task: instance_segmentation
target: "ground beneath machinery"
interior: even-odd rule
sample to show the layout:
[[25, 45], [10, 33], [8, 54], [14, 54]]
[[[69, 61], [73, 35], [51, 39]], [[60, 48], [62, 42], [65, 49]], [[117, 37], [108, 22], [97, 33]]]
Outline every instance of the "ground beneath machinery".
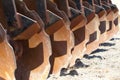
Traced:
[[80, 68], [75, 70], [76, 72], [76, 74], [69, 74], [62, 76], [52, 76], [47, 79], [48, 80], [120, 80], [120, 31], [118, 34], [114, 36], [111, 40], [104, 42], [106, 43], [101, 44], [99, 48], [90, 55], [89, 56], [86, 60], [86, 58], [83, 58], [81, 61], [85, 64], [89, 65], [90, 66], [86, 68], [84, 67], [85, 68]]

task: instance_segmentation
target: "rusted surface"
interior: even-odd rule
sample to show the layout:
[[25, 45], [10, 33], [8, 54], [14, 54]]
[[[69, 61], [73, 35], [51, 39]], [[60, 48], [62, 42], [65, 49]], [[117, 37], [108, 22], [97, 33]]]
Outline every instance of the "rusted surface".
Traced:
[[[3, 0], [0, 1], [2, 6], [1, 5], [1, 10], [2, 8], [3, 12], [1, 12], [2, 15], [4, 11], [4, 14], [4, 15], [7, 22], [7, 25], [10, 27], [7, 27], [8, 32], [11, 37], [16, 39], [18, 40], [19, 38], [19, 40], [22, 39], [28, 39], [36, 33], [40, 31], [40, 27], [36, 26], [38, 24], [34, 23], [36, 22], [27, 17], [18, 13], [17, 12], [15, 6], [15, 4], [13, 0], [8, 0], [10, 1], [6, 2]], [[35, 30], [33, 31], [31, 32], [31, 30]], [[30, 31], [31, 33], [29, 33]]]
[[82, 58], [84, 54], [90, 54], [90, 53], [98, 48], [99, 44], [104, 42], [109, 39], [115, 34], [119, 31], [119, 16], [118, 11], [119, 11], [116, 5], [112, 4], [111, 0], [22, 0], [24, 1], [18, 0], [10, 0], [6, 2], [5, 0], [0, 0], [0, 55], [0, 80], [46, 80], [49, 74], [52, 74], [59, 75], [62, 68], [66, 68], [70, 69], [74, 67], [75, 62], [77, 58]]
[[114, 14], [110, 7], [106, 1], [101, 0], [101, 4], [104, 9], [105, 9], [107, 13], [107, 17], [106, 15], [109, 25], [109, 26], [107, 30], [107, 40], [111, 38], [115, 33], [115, 29], [114, 20]]
[[[86, 45], [86, 49], [84, 53], [85, 55], [85, 53], [88, 54], [89, 54], [98, 47], [99, 43], [98, 44], [100, 34], [99, 27], [99, 23], [100, 25], [99, 19], [97, 15], [96, 16], [94, 11], [92, 11], [92, 10], [88, 3], [86, 5], [86, 0], [85, 2], [81, 0], [79, 2], [79, 3], [76, 1], [78, 0], [75, 1], [78, 6], [78, 10], [79, 8], [81, 12], [82, 11], [85, 15], [87, 19], [86, 29], [87, 27], [86, 32], [86, 36], [88, 40]], [[80, 4], [81, 7], [79, 7]]]
[[42, 31], [32, 37], [30, 40], [31, 41], [35, 43], [36, 41], [40, 43], [36, 46], [38, 47], [30, 48], [29, 49], [29, 44], [27, 40], [25, 42], [25, 40], [20, 41], [23, 47], [23, 53], [21, 57], [17, 60], [17, 68], [15, 73], [16, 75], [16, 79], [19, 80], [40, 80], [38, 79], [44, 80], [46, 79], [49, 73], [50, 69], [49, 56], [50, 58], [51, 53], [51, 49], [49, 39], [49, 37]]
[[[63, 19], [55, 14], [51, 12], [52, 11], [46, 9], [45, 11], [46, 11], [49, 16], [48, 17], [48, 24], [44, 24], [46, 25], [45, 27], [45, 31], [50, 35], [52, 46], [52, 53], [53, 53], [51, 57], [50, 56], [51, 69], [51, 73], [54, 74], [60, 74], [60, 72], [61, 68], [66, 67], [67, 67], [68, 64], [71, 58], [71, 49], [73, 48], [74, 42], [73, 35], [70, 30], [69, 27], [69, 25], [64, 23]], [[39, 13], [38, 11], [41, 9], [36, 9], [37, 5], [35, 3], [33, 7], [32, 8], [30, 4], [29, 4], [30, 2], [26, 0], [24, 0], [29, 9], [33, 9], [37, 11]], [[60, 11], [59, 14], [61, 14]], [[43, 5], [46, 6], [48, 5]], [[41, 0], [43, 1], [45, 0]], [[35, 2], [34, 0], [33, 2]]]
[[[30, 18], [34, 20], [35, 20], [38, 25], [36, 26], [40, 27], [41, 30], [37, 33], [32, 36], [29, 40], [22, 40], [20, 41], [23, 47], [23, 52], [22, 57], [20, 57], [17, 61], [17, 65], [18, 67], [16, 71], [16, 79], [19, 80], [35, 80], [33, 79], [37, 80], [42, 79], [40, 80], [45, 80], [47, 77], [49, 73], [51, 66], [50, 68], [49, 58], [52, 53], [51, 50], [51, 45], [49, 36], [48, 36], [44, 30], [44, 26], [42, 25], [44, 25], [42, 21], [37, 13], [33, 11], [27, 10], [24, 4], [25, 3], [19, 2], [19, 4], [16, 0], [17, 7], [17, 11], [18, 9], [22, 12], [21, 14], [25, 15]], [[22, 69], [22, 73], [21, 71]], [[24, 71], [24, 75], [23, 73]]]
[[[45, 32], [43, 28], [43, 22], [39, 20], [39, 22], [34, 19], [31, 18], [17, 12], [16, 7], [17, 6], [14, 6], [11, 11], [15, 11], [13, 15], [15, 16], [7, 15], [8, 14], [4, 15], [7, 17], [6, 21], [10, 20], [9, 19], [9, 17], [11, 17], [10, 22], [11, 20], [10, 24], [9, 25], [7, 21], [8, 34], [10, 35], [10, 39], [12, 36], [12, 40], [15, 41], [12, 45], [14, 47], [17, 63], [17, 68], [15, 72], [16, 79], [19, 80], [37, 80], [36, 77], [36, 75], [38, 79], [45, 80], [49, 74], [50, 68], [49, 58], [51, 54], [51, 48], [50, 39], [48, 35]], [[14, 0], [9, 0], [12, 2], [8, 3], [8, 6], [11, 5], [15, 5]], [[35, 15], [32, 17], [39, 18], [35, 13], [31, 13], [31, 15]], [[2, 7], [4, 12], [0, 12], [3, 13], [7, 11], [5, 8], [6, 7]], [[15, 18], [15, 21], [14, 19], [12, 23], [11, 19], [13, 18]], [[4, 5], [3, 6], [7, 5], [3, 1]], [[11, 28], [11, 27], [13, 27], [13, 32]], [[7, 79], [7, 80], [11, 80], [10, 79]], [[15, 79], [11, 79], [12, 80], [14, 80]], [[9, 11], [8, 12], [10, 15]], [[18, 45], [20, 44], [21, 46]], [[21, 49], [22, 47], [22, 51]]]
[[[54, 1], [57, 5], [59, 9], [65, 12], [71, 22], [71, 23], [70, 27], [72, 32], [73, 32], [75, 39], [75, 46], [73, 50], [72, 51], [72, 58], [70, 62], [69, 66], [73, 66], [75, 63], [75, 61], [76, 59], [81, 57], [82, 56], [82, 52], [86, 49], [85, 46], [86, 42], [87, 44], [85, 37], [85, 31], [86, 27], [85, 29], [86, 20], [85, 16], [79, 11], [75, 8], [77, 8], [74, 2], [69, 0], [70, 1], [66, 0], [62, 1], [63, 0], [54, 0]], [[67, 6], [62, 6], [60, 5], [64, 5], [63, 4]]]
[[108, 2], [109, 7], [110, 5], [112, 12], [113, 10], [114, 16], [114, 21], [113, 22], [115, 26], [115, 35], [119, 30], [119, 23], [118, 25], [119, 21], [119, 11], [116, 5], [111, 3], [113, 2], [111, 0], [107, 0]]
[[[72, 47], [74, 46], [74, 37], [72, 31], [70, 31], [70, 27], [69, 26], [70, 26], [70, 23], [69, 22], [71, 22], [68, 20], [68, 18], [65, 13], [59, 10], [57, 7], [56, 4], [50, 1], [47, 1], [47, 5], [49, 10], [53, 12], [64, 20], [66, 26], [69, 29], [69, 32], [71, 33], [71, 36], [67, 38], [69, 39], [67, 44], [68, 46], [65, 46], [69, 48], [67, 49], [68, 51], [70, 51], [69, 55], [71, 55], [71, 50], [72, 48], [70, 48], [68, 46], [71, 46], [72, 45]], [[59, 68], [61, 67], [62, 69], [63, 67], [66, 68], [68, 66], [68, 64], [65, 66], [62, 67], [61, 65], [58, 64], [61, 64], [62, 61], [59, 60], [60, 61], [56, 60], [56, 62], [54, 62], [54, 57], [51, 57], [51, 61], [55, 63], [55, 65], [51, 71], [51, 73], [53, 73], [53, 74], [57, 72], [58, 73]], [[63, 30], [59, 31], [59, 33], [64, 34], [62, 32], [67, 32], [64, 29]], [[61, 56], [61, 60], [65, 60], [65, 57], [63, 57]], [[59, 50], [57, 49], [57, 50], [53, 49], [53, 51], [58, 52], [57, 50]], [[69, 57], [69, 61], [67, 60], [68, 62], [70, 62], [71, 57]], [[57, 43], [54, 44], [57, 45]], [[64, 45], [61, 45], [61, 46], [64, 46]], [[55, 55], [57, 57], [58, 55]], [[66, 50], [66, 49], [63, 49]], [[54, 7], [54, 8], [53, 7]], [[66, 33], [65, 33], [66, 34]], [[60, 35], [60, 34], [59, 35]], [[57, 35], [56, 35], [57, 36]], [[57, 38], [56, 38], [57, 39]], [[59, 39], [59, 38], [58, 38]], [[65, 48], [65, 47], [64, 47]], [[62, 50], [62, 49], [61, 49]], [[68, 49], [69, 49], [69, 50]], [[66, 56], [67, 57], [67, 56]], [[58, 61], [58, 62], [57, 62]]]
[[66, 14], [64, 14], [66, 13], [58, 9], [57, 5], [53, 2], [51, 1], [53, 0], [47, 0], [47, 9], [54, 13], [60, 17], [64, 20], [65, 24], [70, 25], [70, 22]]
[[[94, 9], [96, 14], [98, 15], [100, 22], [99, 28], [100, 32], [99, 40], [99, 44], [105, 42], [107, 38], [107, 30], [109, 26], [107, 21], [106, 14], [107, 14], [105, 10], [103, 10], [105, 9], [100, 6], [100, 3], [101, 5], [100, 1], [96, 0], [91, 0], [89, 1], [89, 0], [87, 0], [90, 5], [93, 6], [93, 10]], [[90, 1], [92, 2], [91, 4]]]
[[4, 29], [0, 23], [0, 79], [5, 80], [15, 80], [15, 75], [14, 74], [16, 67], [16, 62], [13, 49], [8, 42], [6, 31]]

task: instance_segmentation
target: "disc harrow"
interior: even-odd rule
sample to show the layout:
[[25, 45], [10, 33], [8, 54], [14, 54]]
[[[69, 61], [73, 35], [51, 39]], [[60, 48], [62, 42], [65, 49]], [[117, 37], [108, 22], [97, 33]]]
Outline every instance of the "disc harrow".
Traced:
[[[90, 54], [99, 47], [99, 45], [107, 40], [111, 39], [119, 30], [119, 11], [116, 5], [111, 2], [113, 1], [109, 0], [10, 0], [6, 1], [4, 0], [0, 0], [0, 80], [46, 80], [49, 75], [60, 75], [61, 71], [66, 72], [66, 71], [75, 67], [77, 63], [81, 63], [83, 67], [84, 66], [82, 62], [80, 60], [84, 55], [88, 55]], [[87, 66], [89, 65], [84, 65]]]

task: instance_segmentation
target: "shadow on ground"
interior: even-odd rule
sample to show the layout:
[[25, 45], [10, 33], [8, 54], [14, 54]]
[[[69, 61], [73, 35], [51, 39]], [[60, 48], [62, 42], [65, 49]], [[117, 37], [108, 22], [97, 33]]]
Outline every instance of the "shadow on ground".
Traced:
[[83, 57], [83, 58], [91, 60], [89, 59], [92, 59], [97, 58], [101, 60], [104, 58], [100, 56], [92, 55], [93, 56], [85, 54]]
[[115, 46], [115, 43], [103, 43], [101, 44], [100, 45], [100, 46], [111, 47], [111, 46]]
[[82, 59], [78, 59], [75, 61], [75, 65], [71, 66], [73, 67], [66, 68], [62, 68], [60, 75], [61, 76], [68, 76], [66, 75], [74, 76], [78, 76], [79, 75], [77, 71], [76, 70], [76, 69], [83, 68], [87, 68], [91, 65], [84, 64], [81, 60]]
[[120, 38], [113, 38], [109, 41], [120, 40]]
[[108, 51], [108, 49], [98, 49], [94, 51], [90, 54], [95, 54], [96, 53]]

